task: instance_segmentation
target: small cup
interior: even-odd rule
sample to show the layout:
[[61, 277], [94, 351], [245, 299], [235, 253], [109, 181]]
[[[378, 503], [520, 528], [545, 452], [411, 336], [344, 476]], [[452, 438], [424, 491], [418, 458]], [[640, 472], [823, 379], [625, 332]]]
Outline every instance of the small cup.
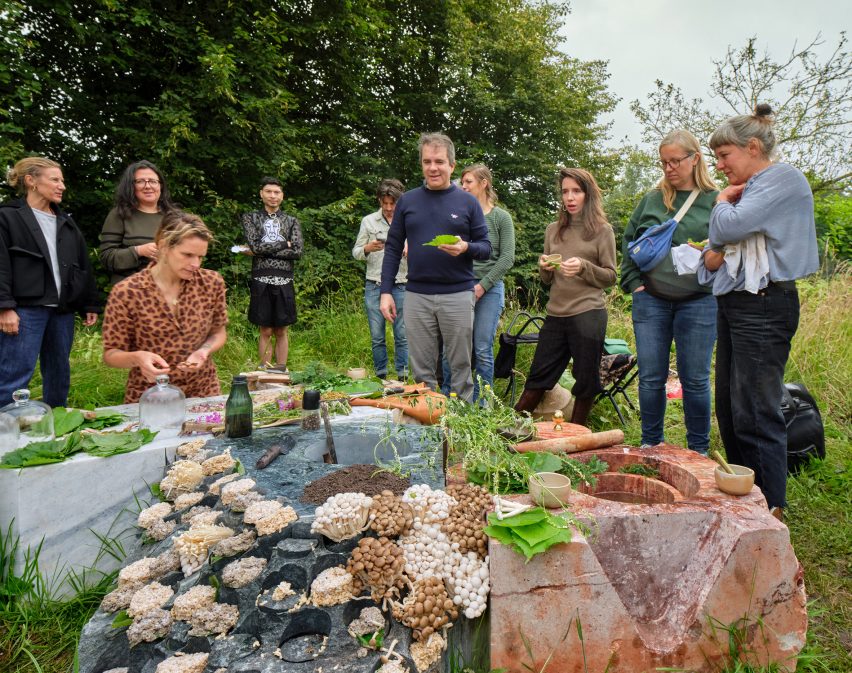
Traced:
[[562, 262], [562, 255], [557, 253], [554, 254], [546, 255], [545, 260], [547, 264], [554, 268], [558, 268]]
[[534, 474], [529, 480], [529, 493], [536, 503], [547, 508], [560, 508], [566, 506], [571, 490], [571, 483], [569, 478], [563, 474], [550, 472], [540, 472]]
[[731, 495], [742, 496], [750, 493], [754, 485], [755, 475], [752, 469], [742, 466], [731, 464], [730, 466], [736, 474], [730, 474], [726, 472], [719, 465], [715, 469], [714, 474], [717, 487], [723, 492]]
[[347, 375], [350, 379], [355, 380], [362, 380], [367, 378], [367, 372], [365, 368], [349, 368], [347, 371]]

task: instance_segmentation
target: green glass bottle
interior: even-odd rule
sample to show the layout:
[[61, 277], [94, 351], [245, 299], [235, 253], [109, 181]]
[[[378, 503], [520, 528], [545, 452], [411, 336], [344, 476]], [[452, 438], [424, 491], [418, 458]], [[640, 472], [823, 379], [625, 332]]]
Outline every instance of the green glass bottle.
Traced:
[[237, 375], [232, 378], [232, 384], [225, 408], [225, 431], [227, 437], [236, 438], [250, 436], [253, 429], [253, 404], [248, 389], [246, 376]]

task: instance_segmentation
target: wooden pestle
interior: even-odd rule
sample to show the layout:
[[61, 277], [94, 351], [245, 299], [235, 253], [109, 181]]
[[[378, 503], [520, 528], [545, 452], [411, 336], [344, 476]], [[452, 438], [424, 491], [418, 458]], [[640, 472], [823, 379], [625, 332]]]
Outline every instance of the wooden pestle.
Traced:
[[611, 430], [606, 431], [575, 436], [524, 442], [514, 445], [515, 450], [521, 453], [546, 451], [571, 453], [589, 450], [605, 448], [624, 442], [624, 434], [622, 430]]

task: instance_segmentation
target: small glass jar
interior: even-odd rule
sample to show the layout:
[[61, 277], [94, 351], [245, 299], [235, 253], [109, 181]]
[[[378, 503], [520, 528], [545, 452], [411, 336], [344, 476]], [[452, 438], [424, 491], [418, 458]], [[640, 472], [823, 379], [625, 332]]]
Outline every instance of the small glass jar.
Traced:
[[[26, 389], [19, 389], [12, 394], [13, 402], [0, 410], [1, 412], [14, 418], [18, 427], [18, 439], [14, 448], [19, 448], [33, 442], [48, 441], [55, 439], [53, 413], [50, 406], [40, 401], [30, 399], [30, 391]], [[5, 449], [6, 445], [0, 445]]]
[[321, 429], [320, 400], [320, 392], [315, 390], [305, 390], [303, 395], [301, 421], [301, 429], [309, 431], [315, 431]]
[[226, 402], [225, 413], [225, 433], [227, 437], [236, 438], [250, 436], [253, 430], [253, 403], [248, 390], [247, 377], [243, 375], [235, 375], [232, 379], [232, 383], [229, 395]]
[[156, 384], [143, 393], [139, 401], [139, 417], [140, 427], [160, 432], [160, 437], [176, 436], [180, 431], [186, 416], [185, 394], [178, 388], [169, 384], [169, 376], [160, 374], [156, 379]]

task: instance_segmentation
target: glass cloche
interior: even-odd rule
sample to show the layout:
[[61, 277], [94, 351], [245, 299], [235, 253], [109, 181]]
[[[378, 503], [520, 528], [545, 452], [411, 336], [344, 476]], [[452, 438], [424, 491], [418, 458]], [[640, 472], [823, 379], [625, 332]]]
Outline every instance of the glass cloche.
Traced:
[[18, 428], [19, 437], [16, 445], [10, 448], [19, 448], [33, 442], [46, 441], [55, 439], [53, 413], [51, 407], [40, 401], [30, 399], [30, 391], [26, 389], [19, 389], [12, 394], [13, 403], [0, 409], [0, 413], [10, 416], [16, 420]]
[[169, 376], [160, 374], [156, 379], [156, 384], [143, 393], [139, 401], [139, 415], [140, 427], [160, 432], [162, 437], [176, 435], [180, 430], [185, 419], [186, 410], [184, 393], [178, 388], [169, 384]]
[[20, 434], [17, 418], [4, 412], [0, 412], [0, 458], [6, 453], [13, 450], [19, 446]]

